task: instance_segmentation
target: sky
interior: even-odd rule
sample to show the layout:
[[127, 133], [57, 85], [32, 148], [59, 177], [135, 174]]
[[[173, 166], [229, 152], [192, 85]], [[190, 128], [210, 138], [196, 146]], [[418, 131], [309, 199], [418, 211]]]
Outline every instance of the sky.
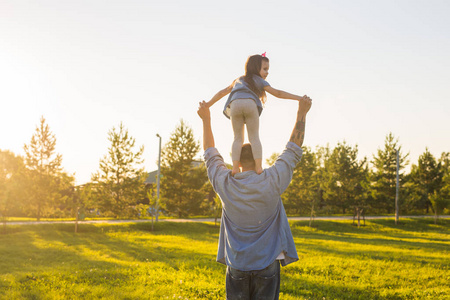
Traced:
[[[63, 156], [62, 165], [65, 171], [74, 175], [78, 184], [86, 183], [99, 168], [99, 160], [108, 152], [108, 132], [122, 122], [138, 145], [144, 145], [145, 170], [151, 171], [157, 168], [159, 133], [164, 146], [182, 118], [193, 129], [196, 139], [201, 143], [202, 125], [196, 112], [199, 101], [207, 100], [244, 73], [244, 65], [248, 56], [265, 52], [270, 60], [268, 81], [272, 87], [299, 95], [309, 95], [314, 101], [307, 118], [304, 145], [313, 148], [328, 145], [332, 147], [343, 141], [359, 148], [359, 157], [371, 159], [378, 149], [383, 147], [386, 135], [392, 132], [413, 164], [427, 148], [436, 158], [450, 149], [450, 2], [432, 0], [346, 1], [342, 0], [286, 1], [138, 1], [134, 0], [120, 1], [50, 1], [0, 0], [0, 149], [24, 155], [23, 145], [29, 143], [42, 115], [57, 139], [56, 151]], [[289, 138], [295, 121], [297, 105], [295, 101], [269, 97], [260, 119], [260, 132], [264, 159], [276, 152], [281, 152]], [[231, 162], [230, 154], [233, 137], [230, 121], [221, 114], [226, 97], [211, 107], [212, 125], [217, 147], [227, 162]]]

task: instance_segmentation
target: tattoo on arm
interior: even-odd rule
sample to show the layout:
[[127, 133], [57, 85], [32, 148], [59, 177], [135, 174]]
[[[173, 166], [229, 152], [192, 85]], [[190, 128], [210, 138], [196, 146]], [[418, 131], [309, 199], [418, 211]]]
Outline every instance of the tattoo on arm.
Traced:
[[299, 146], [301, 147], [303, 143], [304, 139], [305, 131], [305, 116], [302, 116], [297, 122], [291, 135], [290, 140], [290, 141], [295, 143]]

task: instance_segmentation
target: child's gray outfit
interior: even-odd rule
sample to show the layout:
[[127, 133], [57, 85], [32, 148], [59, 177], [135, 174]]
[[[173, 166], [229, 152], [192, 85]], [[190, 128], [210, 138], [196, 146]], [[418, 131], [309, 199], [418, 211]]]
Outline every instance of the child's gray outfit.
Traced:
[[[257, 95], [249, 88], [243, 77], [239, 77], [236, 81], [225, 105], [223, 113], [226, 117], [231, 119], [234, 135], [234, 141], [232, 147], [232, 161], [239, 161], [241, 150], [244, 140], [244, 124], [246, 124], [249, 141], [252, 146], [252, 150], [254, 159], [262, 159], [262, 146], [259, 137], [259, 117], [263, 109], [261, 101]], [[269, 83], [259, 76], [253, 74], [253, 79], [257, 88], [263, 90], [265, 86], [269, 86]]]

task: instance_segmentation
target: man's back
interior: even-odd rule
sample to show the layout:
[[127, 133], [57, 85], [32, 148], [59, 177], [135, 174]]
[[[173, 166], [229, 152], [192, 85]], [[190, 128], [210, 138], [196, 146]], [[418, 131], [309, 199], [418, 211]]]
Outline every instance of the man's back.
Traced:
[[263, 269], [271, 263], [283, 252], [285, 259], [283, 265], [296, 261], [298, 258], [290, 229], [280, 195], [284, 192], [291, 180], [293, 171], [296, 165], [301, 158], [302, 149], [293, 143], [288, 143], [285, 150], [272, 167], [265, 169], [263, 173], [258, 175], [253, 171], [247, 171], [231, 176], [231, 171], [226, 168], [223, 159], [215, 148], [210, 148], [205, 151], [205, 157], [209, 178], [215, 190], [220, 196], [223, 206], [223, 212], [217, 260], [239, 270], [258, 270]]

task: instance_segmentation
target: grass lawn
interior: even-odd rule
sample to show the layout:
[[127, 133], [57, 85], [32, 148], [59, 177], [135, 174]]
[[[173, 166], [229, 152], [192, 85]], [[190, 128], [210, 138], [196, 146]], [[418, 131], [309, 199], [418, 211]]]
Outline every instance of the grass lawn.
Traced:
[[[102, 224], [80, 224], [78, 235], [73, 233], [74, 224], [54, 224], [18, 226], [9, 226], [6, 234], [0, 234], [0, 299], [225, 299], [225, 266], [215, 262], [219, 228], [212, 223], [181, 223], [159, 222], [152, 233], [150, 223]], [[394, 220], [366, 220], [366, 226], [359, 228], [352, 226], [350, 221], [315, 221], [315, 228], [309, 228], [306, 221], [290, 222], [300, 260], [282, 269], [281, 299], [450, 299], [450, 219], [442, 219], [435, 226], [432, 219], [402, 219], [398, 226], [394, 226]]]

